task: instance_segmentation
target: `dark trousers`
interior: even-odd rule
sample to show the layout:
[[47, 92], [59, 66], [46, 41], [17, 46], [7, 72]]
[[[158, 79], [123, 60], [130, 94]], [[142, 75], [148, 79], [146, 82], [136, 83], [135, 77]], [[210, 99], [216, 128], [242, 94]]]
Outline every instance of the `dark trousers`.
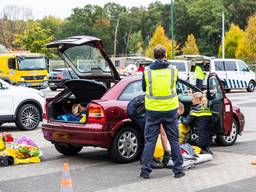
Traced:
[[176, 115], [172, 117], [168, 116], [158, 117], [147, 115], [146, 118], [146, 122], [144, 134], [145, 141], [145, 145], [141, 160], [142, 165], [141, 172], [145, 174], [150, 174], [152, 171], [151, 165], [152, 163], [154, 151], [158, 136], [160, 132], [160, 124], [162, 123], [166, 133], [171, 146], [171, 151], [172, 159], [174, 163], [173, 171], [174, 173], [178, 173], [182, 171], [183, 159], [181, 153], [179, 142], [178, 120], [178, 116]]
[[203, 80], [197, 79], [196, 80], [196, 87], [197, 87], [202, 90], [203, 86]]

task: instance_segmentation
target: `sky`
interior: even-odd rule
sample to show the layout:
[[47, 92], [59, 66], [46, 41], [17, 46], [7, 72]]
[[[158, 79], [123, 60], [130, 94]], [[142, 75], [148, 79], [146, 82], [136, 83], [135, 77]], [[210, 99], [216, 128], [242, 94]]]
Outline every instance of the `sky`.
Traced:
[[[82, 7], [87, 4], [101, 5], [102, 6], [107, 3], [110, 2], [114, 2], [128, 7], [137, 6], [146, 6], [153, 2], [157, 1], [155, 0], [0, 0], [0, 11], [1, 11], [7, 6], [17, 5], [17, 6], [31, 9], [33, 16], [35, 19], [39, 19], [49, 15], [55, 16], [63, 19], [64, 18], [68, 17], [71, 13], [73, 8], [78, 7]], [[172, 1], [170, 0], [159, 0], [163, 3], [169, 3]]]

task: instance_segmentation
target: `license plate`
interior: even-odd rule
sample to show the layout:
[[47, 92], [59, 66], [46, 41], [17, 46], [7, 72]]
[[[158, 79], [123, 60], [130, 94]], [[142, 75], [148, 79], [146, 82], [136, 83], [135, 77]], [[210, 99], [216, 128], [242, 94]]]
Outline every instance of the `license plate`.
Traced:
[[56, 84], [54, 83], [50, 83], [51, 86], [54, 86]]
[[32, 86], [39, 86], [39, 83], [32, 83]]

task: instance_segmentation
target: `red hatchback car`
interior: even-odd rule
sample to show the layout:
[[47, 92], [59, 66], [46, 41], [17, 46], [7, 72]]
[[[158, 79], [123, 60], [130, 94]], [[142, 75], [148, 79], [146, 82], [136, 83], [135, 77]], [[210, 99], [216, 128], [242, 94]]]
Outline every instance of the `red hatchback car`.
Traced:
[[[101, 39], [89, 36], [76, 36], [62, 40], [53, 42], [47, 45], [48, 48], [56, 48], [68, 67], [71, 67], [80, 79], [66, 82], [66, 88], [53, 98], [48, 98], [45, 107], [44, 122], [42, 128], [45, 139], [53, 143], [57, 151], [65, 155], [75, 155], [85, 146], [90, 146], [106, 148], [109, 152], [114, 161], [121, 163], [131, 162], [138, 159], [143, 148], [143, 131], [136, 127], [129, 118], [127, 112], [127, 105], [135, 96], [143, 94], [141, 83], [141, 76], [126, 77], [121, 80], [114, 66], [104, 51]], [[244, 126], [244, 117], [239, 108], [233, 105], [227, 97], [219, 79], [216, 74], [210, 74], [208, 80], [207, 94], [210, 108], [213, 113], [213, 121], [215, 125], [215, 140], [217, 144], [226, 146], [234, 144], [237, 138], [237, 135], [242, 133]], [[191, 92], [202, 91], [183, 80], [178, 80], [177, 87], [177, 91], [180, 101], [185, 105], [185, 115], [188, 114], [192, 101]], [[87, 119], [86, 123], [59, 121], [57, 116], [70, 113], [73, 105], [79, 103], [85, 105], [87, 113]]]

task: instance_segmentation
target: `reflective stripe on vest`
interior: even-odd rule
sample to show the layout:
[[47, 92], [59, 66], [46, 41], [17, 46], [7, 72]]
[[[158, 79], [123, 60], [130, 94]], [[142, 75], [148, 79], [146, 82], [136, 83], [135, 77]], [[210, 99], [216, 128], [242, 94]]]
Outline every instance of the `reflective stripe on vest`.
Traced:
[[198, 117], [205, 116], [212, 116], [212, 113], [208, 108], [202, 107], [198, 110], [199, 111], [195, 110], [191, 111], [190, 114], [192, 116]]

